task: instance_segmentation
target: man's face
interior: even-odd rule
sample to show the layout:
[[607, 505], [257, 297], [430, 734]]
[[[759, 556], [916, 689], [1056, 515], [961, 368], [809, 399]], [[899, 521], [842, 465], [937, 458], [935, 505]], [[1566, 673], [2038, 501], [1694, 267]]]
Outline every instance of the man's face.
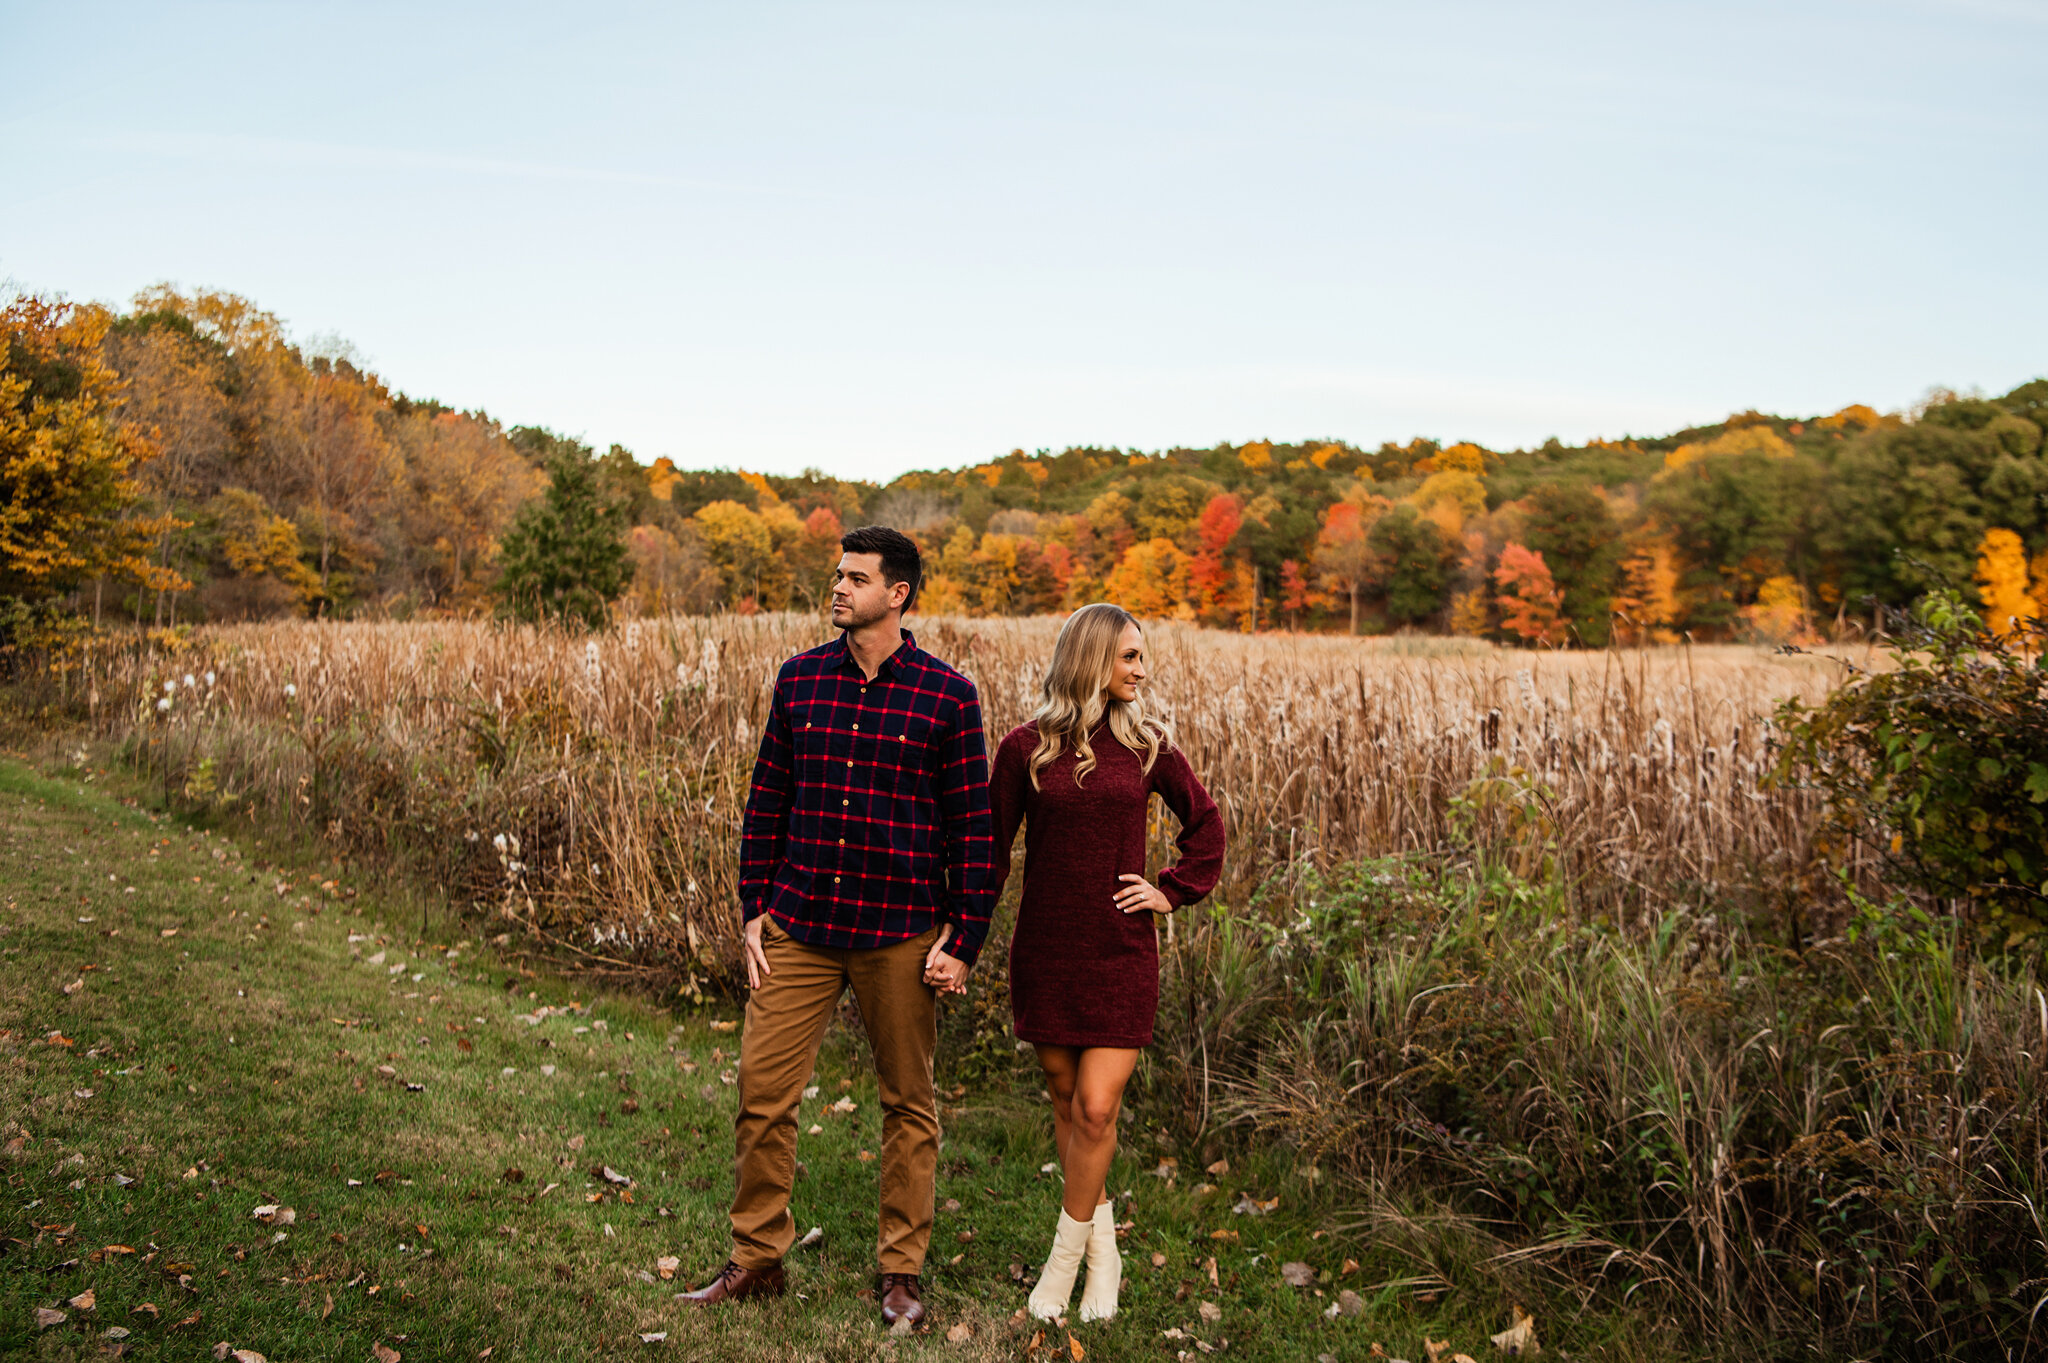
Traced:
[[908, 592], [908, 582], [886, 584], [883, 577], [880, 554], [847, 552], [843, 554], [835, 574], [831, 600], [831, 615], [833, 626], [844, 629], [860, 629], [882, 620], [899, 605]]

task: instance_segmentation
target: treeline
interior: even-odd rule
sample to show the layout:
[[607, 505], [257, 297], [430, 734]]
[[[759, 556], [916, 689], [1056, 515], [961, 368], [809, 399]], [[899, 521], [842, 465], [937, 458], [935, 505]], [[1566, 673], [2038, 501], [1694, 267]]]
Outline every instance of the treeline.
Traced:
[[1993, 399], [1937, 393], [1912, 414], [1882, 415], [1865, 406], [1805, 419], [1749, 412], [1663, 437], [1508, 451], [1421, 439], [1369, 449], [1336, 440], [1142, 452], [1089, 448], [1010, 455], [959, 471], [907, 473], [888, 484], [643, 464], [616, 444], [603, 454], [539, 427], [513, 427], [394, 390], [341, 349], [294, 345], [276, 318], [235, 295], [147, 290], [125, 311], [17, 298], [0, 333], [0, 595], [8, 609], [157, 627], [284, 614], [659, 613], [813, 607], [823, 601], [842, 528], [868, 520], [903, 528], [927, 551], [926, 611], [1026, 615], [1109, 597], [1141, 613], [1242, 629], [1435, 630], [1555, 645], [1674, 637], [1799, 639], [1837, 629], [1869, 599], [1899, 605], [1937, 582], [1976, 589], [1997, 626], [2048, 602], [2048, 379]]

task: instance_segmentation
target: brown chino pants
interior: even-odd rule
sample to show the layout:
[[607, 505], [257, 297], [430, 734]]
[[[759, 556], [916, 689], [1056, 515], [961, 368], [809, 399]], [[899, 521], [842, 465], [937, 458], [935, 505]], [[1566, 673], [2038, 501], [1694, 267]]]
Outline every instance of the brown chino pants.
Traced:
[[933, 1225], [934, 1182], [940, 1134], [934, 1093], [937, 993], [923, 982], [924, 960], [939, 930], [886, 948], [820, 949], [794, 940], [770, 919], [763, 925], [763, 947], [771, 972], [749, 999], [741, 1044], [735, 1162], [736, 1192], [731, 1211], [734, 1262], [755, 1270], [780, 1262], [797, 1237], [789, 1206], [795, 1173], [797, 1113], [803, 1087], [810, 1081], [826, 1025], [847, 985], [854, 990], [876, 1063], [883, 1116], [878, 1257], [881, 1272], [920, 1273]]

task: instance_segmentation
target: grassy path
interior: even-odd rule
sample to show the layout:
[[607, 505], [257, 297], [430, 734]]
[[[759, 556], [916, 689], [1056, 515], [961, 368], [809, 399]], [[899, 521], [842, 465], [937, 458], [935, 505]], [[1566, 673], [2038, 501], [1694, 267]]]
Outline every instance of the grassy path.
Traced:
[[[872, 1080], [837, 1027], [805, 1111], [797, 1216], [824, 1237], [794, 1253], [792, 1297], [711, 1314], [687, 1311], [673, 1295], [723, 1258], [736, 1015], [680, 1014], [510, 964], [489, 941], [417, 939], [418, 921], [294, 859], [125, 803], [101, 783], [0, 761], [0, 1132], [8, 1184], [0, 1258], [0, 1356], [96, 1358], [112, 1347], [159, 1359], [209, 1358], [220, 1341], [273, 1359], [539, 1359], [658, 1353], [712, 1360], [1024, 1357], [1039, 1331], [1015, 1317], [1025, 1294], [1011, 1267], [1035, 1268], [1056, 1203], [1048, 1122], [1033, 1101], [954, 1094], [938, 1192], [942, 1209], [926, 1280], [938, 1327], [928, 1338], [887, 1339], [869, 1302], [879, 1117]], [[1484, 1320], [1439, 1317], [1391, 1287], [1368, 1297], [1359, 1316], [1323, 1314], [1372, 1274], [1343, 1275], [1344, 1252], [1304, 1214], [1230, 1215], [1239, 1195], [1280, 1192], [1284, 1174], [1217, 1175], [1212, 1192], [1144, 1176], [1135, 1157], [1120, 1161], [1111, 1187], [1129, 1189], [1126, 1312], [1111, 1324], [1044, 1332], [1040, 1357], [1367, 1359], [1374, 1345], [1421, 1360], [1425, 1329], [1485, 1357]], [[1290, 1287], [1280, 1265], [1306, 1262], [1318, 1280]]]

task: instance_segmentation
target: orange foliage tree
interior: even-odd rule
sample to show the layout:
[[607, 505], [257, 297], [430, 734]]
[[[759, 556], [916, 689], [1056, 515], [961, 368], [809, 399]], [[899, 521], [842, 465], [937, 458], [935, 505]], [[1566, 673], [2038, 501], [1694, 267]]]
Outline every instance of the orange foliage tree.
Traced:
[[1986, 609], [1986, 624], [1994, 634], [2009, 634], [2020, 621], [2037, 620], [2042, 614], [2041, 605], [2029, 591], [2028, 561], [2023, 542], [2014, 531], [2000, 526], [1986, 530], [1979, 547], [1976, 574], [1980, 597]]
[[1496, 598], [1502, 629], [1531, 644], [1560, 645], [1567, 639], [1562, 613], [1563, 592], [1555, 583], [1541, 553], [1511, 541], [1503, 550], [1492, 576], [1499, 589]]

